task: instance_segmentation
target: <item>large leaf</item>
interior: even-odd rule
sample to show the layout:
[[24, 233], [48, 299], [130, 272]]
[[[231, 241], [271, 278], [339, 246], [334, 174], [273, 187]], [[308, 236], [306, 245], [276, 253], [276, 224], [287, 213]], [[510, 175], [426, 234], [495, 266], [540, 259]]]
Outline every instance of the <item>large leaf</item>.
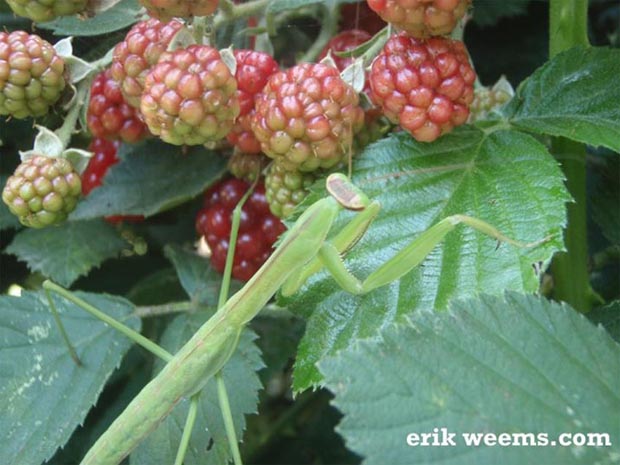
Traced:
[[71, 219], [86, 219], [108, 215], [142, 215], [149, 216], [180, 204], [196, 196], [223, 174], [225, 167], [225, 159], [201, 147], [195, 147], [184, 153], [182, 148], [152, 140], [135, 147], [127, 147], [120, 155], [125, 157], [123, 161], [111, 167], [106, 175], [104, 184], [90, 193], [88, 197], [81, 202], [71, 216]]
[[77, 16], [62, 17], [50, 22], [37, 24], [37, 26], [46, 29], [50, 29], [57, 35], [84, 36], [92, 36], [110, 33], [129, 26], [138, 21], [140, 17], [141, 6], [139, 5], [137, 0], [122, 0], [109, 9], [97, 14], [86, 20]]
[[[503, 298], [489, 296], [453, 304], [449, 313], [418, 312], [408, 324], [392, 327], [382, 333], [382, 339], [361, 343], [320, 364], [327, 386], [337, 395], [333, 403], [346, 415], [338, 428], [351, 449], [364, 456], [366, 465], [400, 464], [509, 465], [537, 464], [552, 465], [583, 465], [616, 463], [620, 452], [620, 348], [603, 329], [597, 328], [571, 309], [534, 297], [509, 293]], [[464, 434], [546, 434], [549, 447], [501, 446], [466, 446]], [[437, 447], [408, 447], [408, 434], [432, 433], [435, 428], [444, 428], [454, 435], [455, 446]], [[606, 434], [609, 442], [606, 447], [576, 446], [561, 447], [559, 434]]]
[[[255, 335], [247, 329], [241, 335], [239, 346], [222, 371], [227, 390], [237, 437], [241, 440], [245, 425], [245, 414], [257, 413], [258, 391], [261, 387], [256, 371], [263, 367], [260, 352], [254, 343]], [[229, 463], [230, 457], [230, 448], [218, 402], [217, 388], [215, 380], [210, 380], [200, 395], [199, 410], [185, 461], [186, 465], [217, 465]], [[131, 465], [173, 464], [176, 455], [189, 405], [189, 399], [184, 399], [160, 425], [131, 455]], [[176, 318], [166, 330], [162, 339], [162, 346], [174, 353], [189, 339], [205, 320], [205, 313], [189, 315], [182, 315]]]
[[[44, 294], [40, 293], [24, 292], [21, 297], [0, 296], [0, 403], [3, 411], [0, 417], [0, 437], [4, 438], [0, 452], [0, 464], [39, 465], [54, 454], [56, 449], [66, 443], [75, 428], [84, 421], [85, 416], [98, 397], [107, 379], [131, 345], [128, 339], [71, 303], [54, 294], [53, 298], [64, 325], [82, 363], [79, 367], [72, 360], [55, 324]], [[134, 307], [123, 298], [93, 294], [77, 293], [80, 297], [137, 330], [141, 327], [139, 319], [129, 316]]]
[[[350, 270], [360, 277], [366, 276], [404, 247], [418, 234], [449, 215], [460, 213], [476, 217], [493, 224], [507, 235], [523, 242], [538, 241], [553, 234], [552, 239], [537, 248], [525, 249], [503, 244], [499, 248], [493, 239], [462, 226], [448, 235], [445, 241], [434, 250], [422, 265], [397, 282], [364, 296], [356, 297], [341, 291], [330, 276], [324, 273], [310, 280], [308, 289], [286, 302], [292, 310], [308, 318], [307, 330], [300, 346], [296, 363], [294, 385], [296, 390], [304, 389], [321, 381], [315, 363], [327, 354], [350, 345], [356, 339], [374, 336], [379, 328], [402, 316], [421, 308], [444, 308], [451, 299], [483, 292], [498, 294], [507, 289], [530, 292], [538, 288], [538, 276], [532, 264], [549, 261], [553, 252], [562, 248], [561, 228], [565, 221], [565, 203], [568, 199], [556, 161], [549, 154], [544, 146], [528, 135], [509, 131], [486, 133], [467, 127], [444, 137], [432, 144], [416, 143], [409, 135], [402, 133], [371, 145], [356, 162], [354, 182], [368, 194], [382, 203], [383, 209], [360, 243], [346, 258]], [[336, 231], [351, 214], [343, 214], [337, 222]]]
[[616, 79], [620, 72], [620, 50], [603, 48], [590, 48], [576, 47], [558, 55], [539, 69], [520, 85], [514, 98], [504, 111], [505, 115], [514, 126], [538, 133], [564, 137], [595, 146], [603, 146], [620, 152], [620, 87]]
[[39, 272], [64, 286], [69, 286], [78, 278], [86, 274], [94, 267], [98, 266], [107, 259], [115, 257], [128, 245], [119, 235], [115, 228], [102, 220], [92, 220], [90, 221], [66, 222], [59, 226], [37, 230], [33, 229], [26, 229], [17, 234], [10, 245], [6, 248], [6, 252], [13, 254], [20, 260], [26, 262], [30, 270]]
[[602, 325], [616, 341], [620, 342], [620, 301], [615, 301], [608, 305], [594, 310], [587, 315], [592, 322]]

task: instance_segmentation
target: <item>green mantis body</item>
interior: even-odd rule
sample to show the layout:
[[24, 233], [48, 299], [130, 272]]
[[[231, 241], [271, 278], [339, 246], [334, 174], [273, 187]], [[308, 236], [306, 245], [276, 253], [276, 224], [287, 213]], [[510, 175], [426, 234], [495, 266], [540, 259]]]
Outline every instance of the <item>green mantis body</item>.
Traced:
[[[169, 361], [162, 370], [134, 399], [94, 445], [83, 460], [82, 465], [114, 465], [120, 463], [170, 412], [181, 399], [190, 397], [202, 389], [212, 376], [219, 372], [235, 350], [242, 329], [264, 306], [279, 289], [287, 296], [296, 292], [309, 276], [325, 267], [345, 290], [356, 294], [368, 292], [401, 277], [422, 261], [450, 230], [462, 222], [499, 240], [512, 242], [488, 224], [470, 217], [459, 215], [446, 218], [420, 235], [417, 239], [361, 282], [347, 270], [341, 258], [359, 239], [379, 212], [379, 202], [371, 201], [342, 175], [331, 175], [326, 182], [331, 195], [314, 203], [302, 214], [267, 261], [247, 284], [226, 302]], [[355, 218], [328, 241], [327, 236], [342, 207], [359, 211]]]

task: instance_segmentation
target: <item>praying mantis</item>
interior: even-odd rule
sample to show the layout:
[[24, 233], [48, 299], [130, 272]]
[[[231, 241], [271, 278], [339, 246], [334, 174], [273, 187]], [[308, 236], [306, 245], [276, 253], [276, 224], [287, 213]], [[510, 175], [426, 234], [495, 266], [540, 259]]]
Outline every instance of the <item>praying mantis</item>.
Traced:
[[[193, 397], [221, 370], [236, 349], [242, 330], [260, 311], [279, 289], [284, 296], [294, 295], [310, 276], [325, 268], [344, 290], [353, 294], [364, 294], [399, 279], [421, 263], [432, 250], [459, 224], [464, 224], [497, 240], [521, 247], [530, 247], [537, 244], [522, 244], [505, 236], [488, 223], [466, 215], [453, 215], [442, 220], [422, 233], [408, 245], [363, 280], [359, 280], [345, 266], [343, 257], [361, 238], [380, 211], [379, 201], [371, 200], [343, 174], [335, 173], [328, 176], [326, 186], [330, 195], [310, 205], [290, 228], [270, 257], [254, 276], [215, 313], [175, 355], [171, 355], [161, 349], [167, 363], [160, 373], [147, 384], [98, 440], [83, 459], [82, 465], [118, 465], [171, 411], [181, 399]], [[341, 209], [356, 211], [356, 216], [328, 240], [328, 236]], [[45, 290], [54, 290], [54, 283], [45, 282]]]

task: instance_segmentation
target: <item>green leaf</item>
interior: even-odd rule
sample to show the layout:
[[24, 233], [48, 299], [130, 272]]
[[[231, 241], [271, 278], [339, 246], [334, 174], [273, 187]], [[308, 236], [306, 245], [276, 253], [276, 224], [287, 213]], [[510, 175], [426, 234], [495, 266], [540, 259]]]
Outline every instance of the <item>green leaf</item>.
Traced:
[[[74, 429], [83, 422], [89, 409], [96, 401], [108, 377], [117, 366], [131, 345], [128, 339], [66, 300], [54, 294], [53, 298], [64, 325], [82, 363], [79, 368], [72, 360], [55, 324], [44, 293], [24, 292], [21, 297], [0, 296], [0, 405], [4, 406], [0, 420], [0, 436], [4, 439], [0, 450], [0, 464], [39, 465], [52, 456], [55, 450], [66, 443]], [[122, 298], [95, 294], [77, 293], [80, 297], [135, 329], [140, 330], [140, 320], [130, 316], [133, 306]]]
[[121, 238], [115, 228], [102, 220], [93, 220], [89, 221], [66, 222], [56, 227], [41, 229], [27, 229], [18, 233], [5, 251], [14, 255], [20, 260], [26, 263], [31, 271], [37, 271], [66, 287], [70, 286], [79, 277], [85, 275], [94, 267], [98, 266], [107, 259], [115, 257], [127, 246], [126, 242]]
[[[177, 245], [167, 245], [164, 249], [165, 256], [173, 263], [176, 270], [181, 284], [193, 302], [213, 307], [217, 306], [219, 298], [219, 293], [222, 280], [221, 274], [212, 269], [208, 258], [202, 257], [192, 251]], [[238, 282], [233, 281], [231, 294], [241, 287]]]
[[[417, 143], [405, 132], [370, 145], [356, 162], [353, 181], [372, 198], [381, 201], [382, 210], [361, 241], [346, 257], [347, 267], [360, 278], [366, 276], [412, 241], [416, 236], [447, 216], [461, 213], [489, 222], [509, 237], [524, 242], [534, 242], [553, 235], [548, 242], [534, 249], [518, 248], [505, 243], [498, 247], [493, 239], [463, 226], [450, 233], [420, 266], [396, 282], [363, 296], [353, 296], [341, 290], [329, 275], [322, 273], [311, 279], [306, 291], [283, 303], [296, 313], [308, 318], [306, 333], [300, 345], [294, 373], [294, 388], [298, 391], [319, 383], [321, 378], [314, 364], [324, 356], [352, 344], [356, 339], [374, 336], [380, 328], [403, 316], [422, 308], [444, 309], [452, 298], [467, 297], [482, 292], [498, 294], [507, 289], [533, 293], [538, 287], [539, 277], [532, 264], [547, 263], [554, 252], [563, 248], [561, 231], [565, 221], [565, 203], [569, 198], [562, 181], [563, 177], [556, 162], [543, 145], [527, 134], [509, 131], [499, 131], [488, 134], [469, 126], [445, 136], [431, 144]], [[352, 213], [340, 215], [334, 229], [339, 230]]]
[[[245, 425], [245, 414], [257, 413], [258, 391], [261, 387], [256, 371], [264, 367], [259, 351], [254, 342], [256, 336], [250, 330], [245, 330], [241, 336], [238, 348], [222, 371], [228, 394], [237, 437], [241, 440]], [[198, 414], [185, 461], [185, 465], [216, 465], [225, 464], [230, 461], [230, 448], [219, 408], [216, 382], [212, 378], [201, 392]], [[131, 465], [173, 464], [175, 458], [189, 406], [189, 399], [184, 399], [160, 425], [131, 455]], [[166, 330], [162, 338], [162, 346], [174, 354], [186, 342], [205, 321], [205, 313], [178, 316]], [[157, 370], [161, 369], [161, 362]]]
[[576, 47], [558, 55], [535, 72], [520, 85], [515, 96], [505, 109], [504, 113], [510, 123], [519, 128], [538, 133], [564, 137], [594, 146], [603, 146], [620, 152], [620, 87], [617, 82], [617, 77], [620, 73], [620, 50], [604, 48], [590, 48]]
[[[0, 201], [0, 231], [5, 229], [14, 228], [20, 228], [20, 223], [16, 216], [12, 214], [4, 202]], [[3, 189], [9, 176], [4, 175], [0, 175], [0, 187]]]
[[[592, 325], [581, 315], [571, 309], [536, 297], [507, 293], [504, 298], [484, 296], [477, 300], [461, 301], [452, 305], [450, 313], [417, 312], [409, 323], [388, 328], [382, 334], [382, 340], [365, 341], [319, 364], [327, 385], [336, 395], [334, 403], [345, 415], [338, 429], [351, 449], [365, 457], [364, 465], [402, 464], [515, 465], [531, 464], [560, 465], [614, 464], [620, 454], [620, 423], [616, 414], [620, 409], [620, 347], [603, 330]], [[466, 447], [463, 433], [548, 434], [548, 441], [557, 441], [561, 433], [605, 433], [609, 435], [611, 447], [516, 447], [488, 446]], [[408, 447], [407, 438], [410, 433], [432, 433], [434, 428], [444, 428], [455, 435], [455, 446], [437, 447]]]
[[77, 16], [62, 17], [50, 22], [37, 24], [40, 28], [52, 30], [55, 35], [80, 36], [92, 36], [105, 34], [125, 28], [135, 23], [139, 19], [141, 6], [139, 5], [137, 0], [122, 0], [112, 7], [85, 20]]
[[602, 325], [617, 342], [620, 342], [620, 301], [616, 301], [606, 306], [595, 309], [587, 314], [588, 317], [593, 323]]
[[505, 0], [501, 2], [491, 1], [478, 1], [474, 2], [473, 15], [473, 21], [481, 26], [490, 26], [498, 22], [501, 18], [515, 16], [525, 14], [530, 0]]
[[112, 166], [106, 175], [104, 184], [91, 192], [87, 198], [82, 201], [71, 215], [70, 219], [87, 219], [109, 215], [139, 215], [150, 216], [167, 209], [172, 208], [196, 196], [222, 175], [225, 169], [225, 159], [201, 147], [194, 147], [184, 154], [182, 148], [152, 140], [138, 146], [126, 147], [126, 152], [119, 154], [124, 158], [122, 162]]

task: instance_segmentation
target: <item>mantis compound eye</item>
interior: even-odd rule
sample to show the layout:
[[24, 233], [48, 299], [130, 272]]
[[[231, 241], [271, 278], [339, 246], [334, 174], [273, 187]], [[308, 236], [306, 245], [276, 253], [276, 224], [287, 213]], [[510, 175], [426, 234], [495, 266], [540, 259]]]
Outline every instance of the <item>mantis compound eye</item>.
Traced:
[[347, 209], [355, 211], [360, 211], [365, 209], [369, 202], [368, 197], [348, 179], [348, 177], [340, 173], [334, 173], [329, 175], [326, 181], [326, 187], [331, 196], [335, 198], [341, 206]]

